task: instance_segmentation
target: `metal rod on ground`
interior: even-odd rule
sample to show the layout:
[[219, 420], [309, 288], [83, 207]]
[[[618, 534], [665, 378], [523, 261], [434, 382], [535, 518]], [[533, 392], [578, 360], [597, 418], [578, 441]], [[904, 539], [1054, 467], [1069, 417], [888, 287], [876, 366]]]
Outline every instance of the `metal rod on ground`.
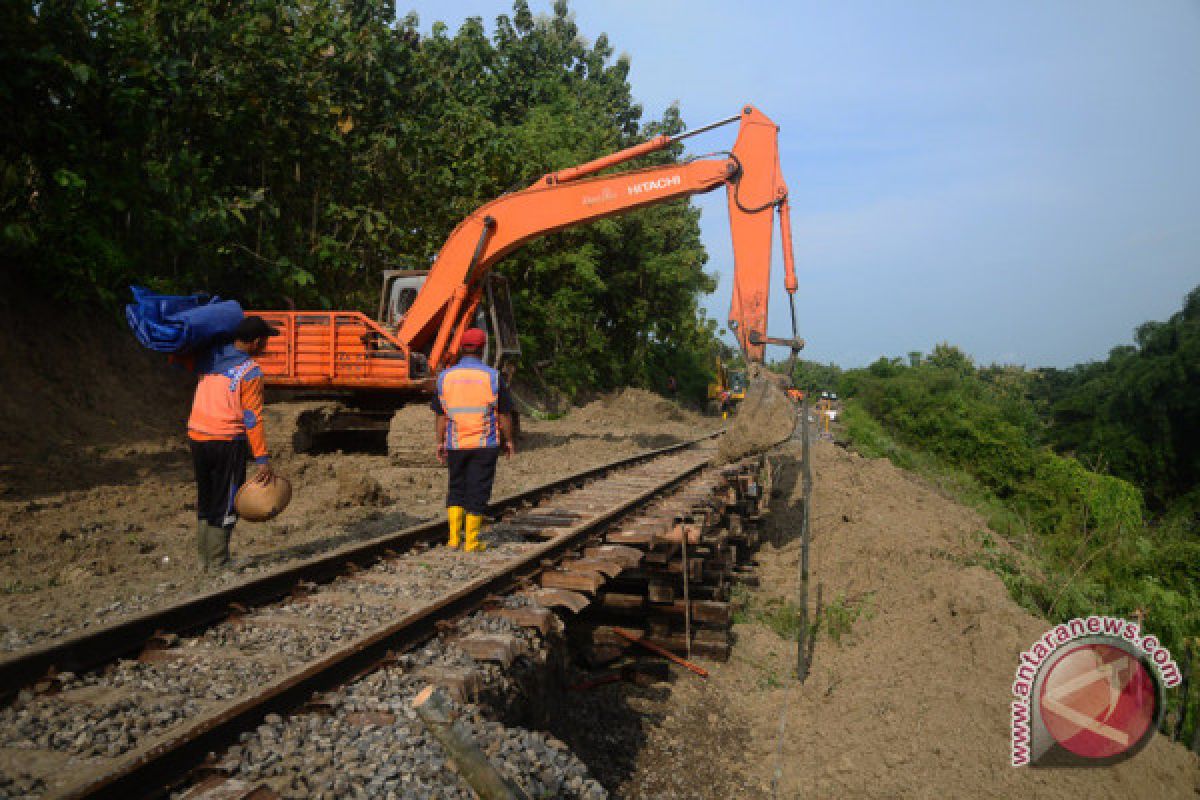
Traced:
[[707, 678], [709, 674], [707, 670], [677, 656], [664, 648], [637, 636], [619, 627], [612, 627], [613, 632], [630, 642], [637, 644], [691, 671], [701, 677]]
[[812, 617], [815, 621], [810, 628], [807, 652], [805, 656], [806, 669], [810, 672], [814, 659], [815, 645], [820, 628], [823, 609], [823, 584], [819, 581], [816, 585], [815, 600]]
[[530, 800], [527, 794], [514, 782], [505, 776], [489, 761], [460, 720], [452, 719], [450, 706], [443, 691], [431, 685], [421, 691], [413, 700], [413, 708], [431, 733], [442, 745], [464, 779], [482, 800]]
[[687, 544], [688, 532], [686, 525], [681, 527], [683, 591], [684, 603], [686, 656], [690, 661], [692, 657], [691, 646], [690, 623], [691, 612], [689, 586], [689, 568]]
[[809, 633], [808, 595], [809, 591], [809, 529], [811, 493], [810, 442], [808, 399], [806, 395], [801, 404], [802, 453], [801, 466], [801, 478], [804, 483], [801, 531], [800, 577], [799, 585], [800, 597], [800, 623], [797, 635], [797, 678], [800, 683], [804, 682], [808, 674], [809, 666], [806, 656], [806, 639]]

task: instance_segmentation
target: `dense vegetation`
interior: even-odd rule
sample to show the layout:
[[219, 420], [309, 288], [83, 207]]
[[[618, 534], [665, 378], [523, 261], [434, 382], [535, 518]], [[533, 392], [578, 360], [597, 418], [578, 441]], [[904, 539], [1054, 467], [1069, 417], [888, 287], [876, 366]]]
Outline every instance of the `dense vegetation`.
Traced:
[[[845, 414], [846, 432], [860, 450], [922, 473], [988, 513], [991, 530], [1004, 536], [1025, 556], [1023, 565], [981, 530], [982, 562], [1001, 573], [1017, 600], [1056, 621], [1097, 612], [1144, 618], [1146, 629], [1161, 637], [1181, 664], [1187, 659], [1187, 640], [1200, 634], [1200, 461], [1200, 291], [1188, 295], [1183, 310], [1164, 323], [1150, 322], [1138, 329], [1135, 346], [1115, 348], [1106, 361], [1064, 370], [1031, 370], [1008, 366], [978, 367], [956, 347], [940, 344], [931, 354], [879, 360], [864, 369], [842, 371], [806, 364], [798, 379], [837, 380], [815, 388], [836, 388], [849, 398]], [[1196, 726], [1198, 692], [1192, 692], [1189, 730]], [[1182, 699], [1177, 692], [1168, 696], [1177, 708]]]
[[[548, 17], [536, 17], [518, 0], [511, 15], [498, 16], [490, 38], [480, 18], [468, 19], [453, 36], [441, 23], [421, 37], [415, 14], [399, 18], [389, 0], [164, 0], [112, 3], [94, 0], [4, 3], [0, 19], [0, 220], [4, 260], [43, 295], [115, 309], [134, 281], [165, 291], [210, 290], [260, 307], [373, 307], [381, 268], [427, 265], [455, 224], [483, 202], [547, 173], [683, 126], [677, 108], [648, 121], [630, 94], [628, 57], [617, 58], [603, 33], [587, 45], [562, 0]], [[714, 325], [699, 317], [697, 300], [715, 284], [705, 272], [696, 208], [677, 202], [549, 237], [515, 254], [499, 268], [511, 278], [527, 359], [548, 381], [566, 389], [649, 383], [674, 372], [684, 391], [702, 398]], [[679, 158], [677, 151], [643, 159], [642, 165]]]
[[1135, 483], [1145, 491], [1148, 503], [1156, 510], [1172, 509], [1183, 514], [1200, 508], [1200, 287], [1188, 294], [1182, 309], [1165, 322], [1147, 322], [1135, 331], [1135, 344], [1114, 348], [1106, 361], [1080, 365], [1067, 370], [1042, 370], [1032, 392], [1050, 421], [1049, 436], [1056, 449], [1074, 452], [1082, 461]]

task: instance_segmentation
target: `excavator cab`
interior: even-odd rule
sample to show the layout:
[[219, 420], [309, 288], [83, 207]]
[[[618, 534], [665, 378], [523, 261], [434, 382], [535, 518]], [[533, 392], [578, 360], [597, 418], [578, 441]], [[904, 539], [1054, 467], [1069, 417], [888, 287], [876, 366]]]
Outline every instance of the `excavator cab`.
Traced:
[[415, 300], [428, 274], [428, 270], [384, 270], [377, 319], [383, 325], [392, 330], [396, 329]]
[[[488, 331], [488, 341], [483, 360], [493, 368], [502, 369], [516, 362], [520, 355], [520, 344], [507, 279], [493, 271], [486, 276], [482, 301], [474, 317], [473, 325]], [[377, 319], [381, 325], [392, 331], [397, 331], [422, 288], [428, 275], [428, 270], [384, 270]]]
[[742, 370], [730, 370], [728, 374], [728, 386], [732, 399], [739, 401], [745, 398], [747, 386], [747, 379], [746, 372]]

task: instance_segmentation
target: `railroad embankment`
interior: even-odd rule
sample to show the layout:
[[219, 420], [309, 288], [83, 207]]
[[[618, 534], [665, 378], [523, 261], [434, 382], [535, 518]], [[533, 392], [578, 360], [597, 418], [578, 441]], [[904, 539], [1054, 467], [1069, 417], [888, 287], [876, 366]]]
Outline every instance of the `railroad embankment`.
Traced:
[[[1141, 753], [1117, 767], [1067, 770], [1014, 769], [1009, 765], [1010, 689], [1019, 654], [1046, 631], [1049, 624], [1016, 605], [998, 576], [984, 567], [986, 521], [885, 460], [869, 460], [825, 442], [814, 449], [812, 581], [821, 591], [819, 629], [810, 678], [801, 686], [794, 683], [798, 542], [763, 546], [758, 555], [759, 587], [744, 592], [730, 662], [713, 666], [707, 682], [681, 673], [668, 689], [621, 686], [598, 688], [578, 705], [581, 720], [569, 742], [613, 795], [631, 800], [740, 797], [817, 798], [1123, 798], [1134, 797], [1195, 798], [1200, 790], [1200, 758], [1159, 736]], [[799, 530], [802, 489], [794, 461], [785, 466], [764, 538], [787, 541]]]

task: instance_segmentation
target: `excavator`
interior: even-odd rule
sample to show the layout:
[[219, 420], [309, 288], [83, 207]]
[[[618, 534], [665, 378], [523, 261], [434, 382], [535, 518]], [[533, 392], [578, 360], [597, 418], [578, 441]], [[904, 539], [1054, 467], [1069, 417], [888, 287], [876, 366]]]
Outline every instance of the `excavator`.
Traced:
[[725, 419], [746, 396], [747, 383], [745, 371], [738, 369], [730, 369], [719, 354], [715, 360], [715, 381], [707, 386], [708, 409], [709, 413], [720, 414]]
[[[433, 393], [438, 372], [457, 361], [463, 331], [478, 325], [489, 330], [488, 362], [510, 375], [521, 352], [507, 284], [492, 268], [523, 243], [555, 231], [726, 187], [735, 262], [734, 281], [728, 324], [748, 365], [762, 365], [765, 345], [790, 347], [793, 359], [804, 342], [796, 336], [794, 294], [796, 290], [787, 189], [778, 159], [778, 126], [760, 110], [748, 104], [736, 115], [677, 135], [663, 135], [588, 162], [544, 175], [527, 188], [500, 196], [477, 209], [456, 226], [427, 270], [386, 270], [376, 318], [357, 311], [253, 311], [281, 330], [258, 360], [269, 388], [287, 391], [292, 398], [335, 396], [341, 401], [334, 414], [327, 410], [298, 427], [295, 449], [309, 449], [323, 435], [386, 434], [392, 413], [406, 403]], [[739, 128], [732, 150], [650, 168], [602, 173], [625, 162], [664, 149], [682, 140], [735, 122]], [[786, 287], [791, 305], [792, 339], [777, 339], [766, 335], [774, 216], [779, 215]]]

